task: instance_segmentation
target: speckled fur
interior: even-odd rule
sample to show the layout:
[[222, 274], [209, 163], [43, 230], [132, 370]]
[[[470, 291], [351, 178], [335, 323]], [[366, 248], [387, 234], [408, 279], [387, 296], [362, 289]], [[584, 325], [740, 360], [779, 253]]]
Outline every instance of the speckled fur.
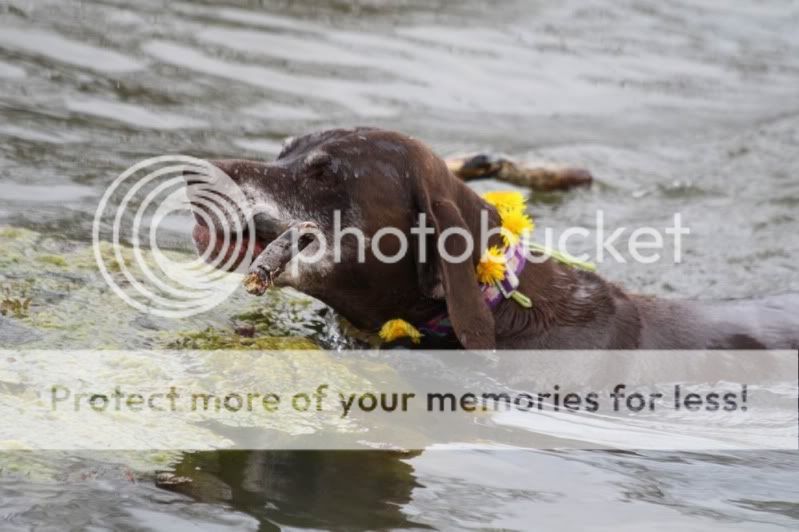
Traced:
[[[551, 260], [528, 264], [520, 277], [520, 290], [532, 298], [534, 307], [527, 310], [510, 301], [503, 301], [492, 313], [483, 302], [473, 271], [481, 252], [475, 248], [471, 261], [457, 266], [435, 259], [422, 264], [414, 251], [395, 264], [383, 264], [368, 252], [363, 264], [355, 261], [355, 246], [345, 240], [345, 260], [339, 263], [326, 259], [317, 264], [300, 266], [297, 275], [283, 274], [277, 278], [277, 286], [292, 286], [329, 304], [359, 328], [375, 331], [388, 319], [401, 318], [418, 324], [447, 309], [455, 330], [458, 345], [470, 349], [489, 348], [614, 349], [799, 348], [799, 299], [794, 294], [755, 301], [706, 303], [666, 300], [630, 294], [592, 273], [576, 270]], [[397, 227], [410, 237], [409, 249], [416, 250], [417, 242], [409, 233], [420, 212], [427, 214], [439, 233], [447, 227], [460, 226], [477, 236], [481, 211], [488, 209], [492, 226], [499, 225], [498, 213], [448, 170], [444, 162], [422, 143], [399, 133], [367, 128], [330, 130], [290, 139], [274, 162], [231, 160], [214, 162], [240, 183], [256, 209], [263, 214], [258, 237], [260, 247], [269, 243], [270, 235], [296, 221], [311, 220], [332, 238], [333, 211], [342, 211], [342, 227], [357, 226], [369, 237], [382, 227]], [[434, 241], [427, 256], [436, 257]]]

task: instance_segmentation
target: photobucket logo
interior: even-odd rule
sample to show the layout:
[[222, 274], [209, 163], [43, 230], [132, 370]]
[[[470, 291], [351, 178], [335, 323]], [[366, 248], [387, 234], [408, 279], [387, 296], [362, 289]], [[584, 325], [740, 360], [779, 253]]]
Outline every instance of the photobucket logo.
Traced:
[[[624, 227], [608, 227], [604, 210], [598, 209], [595, 214], [595, 224], [593, 228], [578, 226], [571, 226], [558, 233], [550, 226], [536, 231], [536, 240], [542, 241], [544, 248], [567, 254], [571, 253], [569, 247], [577, 247], [587, 251], [574, 256], [577, 260], [588, 261], [598, 264], [609, 262], [624, 264], [629, 262], [641, 264], [651, 264], [670, 259], [675, 264], [681, 263], [683, 258], [683, 238], [692, 232], [685, 224], [681, 213], [677, 212], [672, 215], [670, 223], [661, 227], [650, 226]], [[546, 254], [527, 258], [533, 262], [547, 260]]]
[[[144, 160], [125, 171], [108, 187], [97, 208], [93, 223], [93, 248], [98, 268], [110, 288], [128, 304], [141, 311], [166, 318], [183, 318], [209, 310], [228, 298], [238, 286], [238, 279], [232, 278], [227, 272], [244, 270], [253, 259], [255, 248], [253, 239], [246, 237], [255, 233], [248, 201], [238, 186], [220, 169], [204, 160], [180, 155], [167, 155]], [[170, 252], [159, 246], [158, 228], [177, 213], [185, 215], [192, 212], [208, 245], [200, 256]], [[110, 247], [100, 237], [111, 232]]]
[[[666, 259], [670, 248], [674, 264], [682, 261], [682, 237], [690, 233], [678, 212], [665, 227], [606, 228], [605, 213], [597, 210], [595, 227], [569, 227], [557, 232], [550, 227], [535, 227], [523, 204], [511, 212], [485, 206], [472, 226], [448, 226], [419, 212], [409, 226], [397, 227], [386, 226], [365, 232], [351, 214], [337, 210], [321, 212], [304, 203], [301, 190], [279, 196], [279, 201], [269, 195], [268, 187], [262, 190], [244, 179], [247, 195], [225, 171], [207, 161], [175, 154], [147, 159], [126, 170], [108, 187], [99, 204], [93, 222], [93, 249], [99, 270], [113, 292], [139, 311], [167, 318], [182, 318], [205, 312], [226, 300], [237, 288], [242, 278], [228, 272], [247, 273], [243, 284], [250, 293], [260, 295], [273, 286], [302, 286], [304, 278], [329, 274], [336, 264], [370, 263], [369, 269], [402, 261], [462, 263], [479, 260], [475, 272], [481, 283], [502, 282], [505, 268], [487, 267], [488, 262], [519, 264], [554, 260], [591, 271], [602, 262], [627, 263], [625, 255], [637, 263], [648, 264]], [[160, 245], [159, 231], [162, 226], [185, 235], [174, 225], [176, 214], [193, 217], [192, 244], [199, 252], [188, 255]], [[570, 246], [576, 247], [580, 255], [574, 256]], [[241, 179], [237, 169], [230, 172]]]
[[[475, 250], [486, 250], [498, 237], [507, 237], [506, 228], [490, 223], [488, 210], [481, 211], [479, 228], [474, 232], [462, 227], [446, 227], [438, 233], [424, 212], [418, 213], [414, 224], [407, 231], [387, 225], [368, 235], [359, 227], [343, 226], [341, 211], [333, 210], [332, 230], [324, 231], [315, 223], [309, 221], [297, 223], [265, 248], [264, 253], [257, 257], [249, 270], [261, 275], [263, 282], [252, 285], [251, 293], [261, 295], [287, 267], [294, 278], [298, 277], [302, 268], [308, 265], [350, 262], [367, 263], [367, 255], [380, 264], [394, 264], [411, 256], [420, 263], [439, 260], [454, 264], [472, 261]], [[596, 225], [592, 228], [571, 225], [558, 233], [551, 227], [536, 229], [534, 236], [528, 232], [516, 236], [515, 245], [521, 246], [525, 260], [530, 263], [542, 263], [552, 259], [575, 265], [579, 264], [593, 269], [592, 264], [601, 264], [606, 262], [650, 264], [670, 259], [675, 264], [681, 263], [683, 254], [683, 238], [692, 231], [684, 225], [681, 213], [674, 213], [670, 222], [661, 227], [647, 226], [631, 227], [607, 227], [605, 212], [601, 209], [596, 211]], [[501, 262], [505, 260], [504, 254], [485, 254], [482, 260]], [[458, 240], [457, 253], [449, 253], [449, 240]], [[581, 250], [579, 254], [572, 253], [571, 246]]]

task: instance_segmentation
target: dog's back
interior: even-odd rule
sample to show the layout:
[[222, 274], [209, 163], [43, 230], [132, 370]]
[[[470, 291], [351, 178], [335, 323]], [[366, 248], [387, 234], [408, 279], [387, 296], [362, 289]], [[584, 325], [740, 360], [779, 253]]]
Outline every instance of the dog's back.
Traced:
[[642, 325], [641, 348], [708, 349], [799, 349], [799, 294], [783, 294], [750, 300], [701, 301], [683, 301], [648, 299], [639, 301]]

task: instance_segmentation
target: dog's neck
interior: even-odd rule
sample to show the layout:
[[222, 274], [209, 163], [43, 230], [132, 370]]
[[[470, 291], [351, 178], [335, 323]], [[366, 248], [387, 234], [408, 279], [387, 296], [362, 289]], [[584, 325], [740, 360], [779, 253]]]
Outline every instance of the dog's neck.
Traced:
[[528, 309], [522, 308], [509, 300], [503, 301], [494, 311], [496, 326], [497, 346], [507, 348], [518, 346], [545, 348], [594, 348], [606, 345], [620, 345], [629, 348], [636, 348], [639, 340], [640, 326], [637, 308], [624, 292], [594, 273], [576, 269], [552, 259], [548, 259], [543, 262], [529, 262], [520, 276], [519, 290], [533, 301], [532, 307]]
[[[561, 346], [578, 348], [601, 345], [624, 345], [631, 348], [637, 345], [640, 328], [638, 313], [634, 304], [622, 290], [607, 282], [595, 273], [580, 270], [551, 258], [542, 260], [528, 261], [520, 274], [518, 290], [532, 301], [532, 308], [525, 308], [512, 299], [502, 300], [493, 310], [496, 329], [497, 347], [530, 346], [548, 347]], [[464, 186], [461, 190], [460, 204], [465, 220], [473, 235], [480, 235], [480, 211], [486, 209], [489, 213], [489, 227], [494, 228], [501, 226], [501, 219], [496, 209], [488, 205], [469, 187]], [[483, 250], [477, 250], [474, 259], [476, 265]], [[490, 245], [501, 244], [501, 238], [495, 238]]]

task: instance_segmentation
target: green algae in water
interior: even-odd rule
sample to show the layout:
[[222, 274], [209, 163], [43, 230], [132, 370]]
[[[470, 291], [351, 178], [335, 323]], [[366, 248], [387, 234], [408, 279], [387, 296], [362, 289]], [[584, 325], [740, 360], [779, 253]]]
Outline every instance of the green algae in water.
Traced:
[[[269, 297], [253, 298], [239, 289], [217, 307], [207, 312], [184, 319], [166, 319], [145, 314], [129, 306], [110, 289], [99, 272], [91, 244], [50, 237], [24, 228], [0, 227], [0, 286], [9, 286], [13, 290], [5, 309], [9, 318], [42, 334], [32, 334], [22, 345], [32, 348], [116, 349], [123, 348], [226, 349], [305, 349], [318, 347], [319, 342], [328, 347], [351, 347], [353, 342], [341, 332], [339, 322], [326, 306], [297, 292], [286, 290], [271, 291]], [[119, 262], [112, 244], [103, 242], [98, 248], [110, 273], [124, 289], [126, 282], [120, 270], [135, 262], [131, 248], [121, 247]], [[249, 323], [255, 328], [252, 340], [235, 333], [236, 323]], [[177, 260], [193, 260], [194, 256], [188, 253], [168, 252]], [[148, 251], [142, 250], [145, 260], [153, 261]], [[149, 266], [157, 270], [154, 262]]]
[[[222, 389], [271, 389], [284, 392], [315, 387], [321, 382], [337, 383], [352, 390], [372, 389], [368, 380], [320, 349], [320, 345], [350, 347], [352, 340], [343, 333], [335, 313], [319, 302], [292, 290], [272, 290], [268, 297], [254, 298], [239, 290], [214, 310], [186, 319], [172, 320], [148, 316], [129, 306], [111, 291], [98, 271], [91, 243], [52, 238], [28, 229], [0, 227], [0, 286], [9, 286], [12, 299], [29, 300], [15, 317], [3, 317], [20, 331], [30, 330], [29, 339], [11, 344], [24, 349], [53, 349], [62, 354], [70, 350], [103, 349], [110, 352], [99, 359], [102, 363], [89, 374], [100, 380], [134, 382], [157, 378], [166, 371], [183, 388], [213, 386]], [[13, 451], [31, 444], [0, 436], [0, 468], [5, 474], [47, 480], [63, 478], [66, 462], [84, 459], [73, 457], [86, 455], [88, 464], [97, 452], [52, 451], [37, 452]], [[263, 418], [245, 415], [228, 421], [228, 430], [267, 430], [275, 441], [358, 430], [353, 421], [295, 414], [264, 422]], [[177, 451], [108, 451], [99, 459], [110, 467], [127, 468], [144, 475], [171, 468], [184, 454]], [[200, 414], [172, 425], [169, 432], [149, 434], [156, 441], [198, 440], [226, 448], [232, 441], [206, 427], [208, 416]], [[70, 361], [51, 357], [41, 364], [51, 372], [67, 375], [76, 368], [85, 368], [88, 360], [77, 355]], [[6, 403], [5, 416], [32, 398], [12, 386], [0, 391], [0, 404]], [[111, 245], [104, 242], [99, 248], [113, 276], [121, 269]], [[109, 356], [111, 350], [149, 350], [150, 357]], [[133, 261], [132, 250], [124, 247], [120, 251], [125, 266]], [[92, 437], [80, 430], [80, 419], [75, 420], [72, 437]], [[105, 430], [112, 431], [122, 419], [110, 420]], [[247, 327], [245, 336], [236, 331]], [[150, 351], [169, 348], [175, 351]], [[16, 382], [11, 374], [7, 382]]]
[[[293, 408], [290, 397], [315, 390], [322, 384], [341, 391], [360, 391], [373, 389], [371, 382], [326, 351], [306, 349], [287, 351], [94, 351], [80, 350], [26, 351], [15, 354], [16, 361], [0, 370], [0, 379], [9, 385], [0, 388], [0, 417], [17, 421], [12, 425], [0, 426], [0, 449], [52, 449], [54, 444], [61, 449], [200, 449], [232, 447], [256, 437], [270, 445], [294, 445], [296, 437], [340, 437], [360, 432], [359, 425], [350, 419], [342, 419], [332, 392], [323, 411]], [[99, 410], [92, 408], [91, 397], [120, 393], [123, 398], [133, 393], [148, 397], [170, 391], [176, 392], [176, 411], [165, 407], [127, 408], [124, 398], [115, 408], [110, 400]], [[275, 393], [286, 401], [277, 414], [260, 408], [222, 408], [219, 401], [232, 395], [243, 397], [254, 393], [260, 395]], [[56, 409], [50, 391], [55, 385], [63, 390]], [[198, 404], [196, 397], [207, 398]]]
[[[291, 290], [272, 290], [267, 298], [253, 298], [240, 290], [210, 312], [177, 321], [149, 316], [127, 305], [111, 291], [97, 269], [91, 244], [49, 237], [25, 228], [0, 228], [0, 285], [11, 287], [11, 298], [29, 299], [19, 317], [3, 318], [31, 330], [30, 340], [16, 346], [28, 349], [55, 349], [62, 355], [70, 350], [108, 349], [90, 375], [99, 382], [119, 380], [138, 383], [160, 376], [168, 368], [177, 383], [187, 389], [211, 385], [224, 389], [238, 389], [244, 386], [289, 391], [317, 386], [321, 382], [337, 382], [349, 389], [370, 389], [369, 382], [323, 351], [315, 340], [333, 334], [339, 345], [348, 345], [333, 313], [321, 303]], [[231, 428], [258, 426], [280, 439], [313, 434], [327, 429], [349, 431], [352, 421], [296, 414], [279, 417], [265, 424], [263, 418], [240, 416]], [[20, 475], [48, 477], [58, 474], [60, 461], [74, 452], [15, 453], [0, 452], [0, 469]], [[137, 471], [163, 470], [180, 458], [181, 452], [112, 452], [103, 461], [117, 462]], [[198, 414], [192, 422], [186, 420], [171, 427], [169, 433], [149, 435], [157, 441], [172, 441], [177, 437], [213, 442], [222, 449], [231, 443], [227, 438], [202, 426], [208, 416]], [[87, 359], [77, 355], [70, 361], [53, 356], [41, 365], [64, 376], [77, 368], [86, 369]], [[30, 398], [13, 387], [0, 391], [7, 415]], [[115, 254], [112, 245], [103, 242], [99, 249], [113, 275], [121, 265], [114, 266]], [[24, 448], [31, 443], [0, 437], [0, 450]], [[111, 351], [120, 349], [150, 352], [145, 358], [122, 355], [111, 358]], [[129, 247], [119, 250], [125, 265], [133, 260]], [[91, 437], [83, 433], [76, 418], [73, 437]], [[237, 332], [243, 323], [248, 328], [247, 335]], [[108, 432], [121, 420], [109, 420]], [[176, 351], [151, 352], [168, 347]], [[248, 357], [241, 354], [245, 349], [253, 354]], [[184, 254], [186, 261], [194, 257]]]
[[36, 260], [43, 263], [60, 267], [64, 268], [68, 266], [68, 264], [65, 258], [61, 256], [55, 255], [42, 255], [38, 257], [37, 256]]
[[274, 336], [248, 337], [242, 336], [234, 331], [221, 330], [210, 327], [199, 332], [180, 333], [180, 338], [169, 343], [166, 348], [173, 349], [214, 350], [267, 350], [320, 349], [317, 345], [309, 339], [300, 337], [280, 337]]
[[0, 228], [0, 238], [5, 239], [18, 239], [24, 235], [25, 230], [16, 228], [6, 227], [2, 227], [4, 228]]
[[9, 316], [20, 319], [28, 316], [32, 299], [26, 296], [27, 292], [24, 288], [21, 295], [17, 296], [13, 295], [13, 290], [9, 287], [4, 287], [2, 299], [0, 301], [0, 315], [5, 316]]

